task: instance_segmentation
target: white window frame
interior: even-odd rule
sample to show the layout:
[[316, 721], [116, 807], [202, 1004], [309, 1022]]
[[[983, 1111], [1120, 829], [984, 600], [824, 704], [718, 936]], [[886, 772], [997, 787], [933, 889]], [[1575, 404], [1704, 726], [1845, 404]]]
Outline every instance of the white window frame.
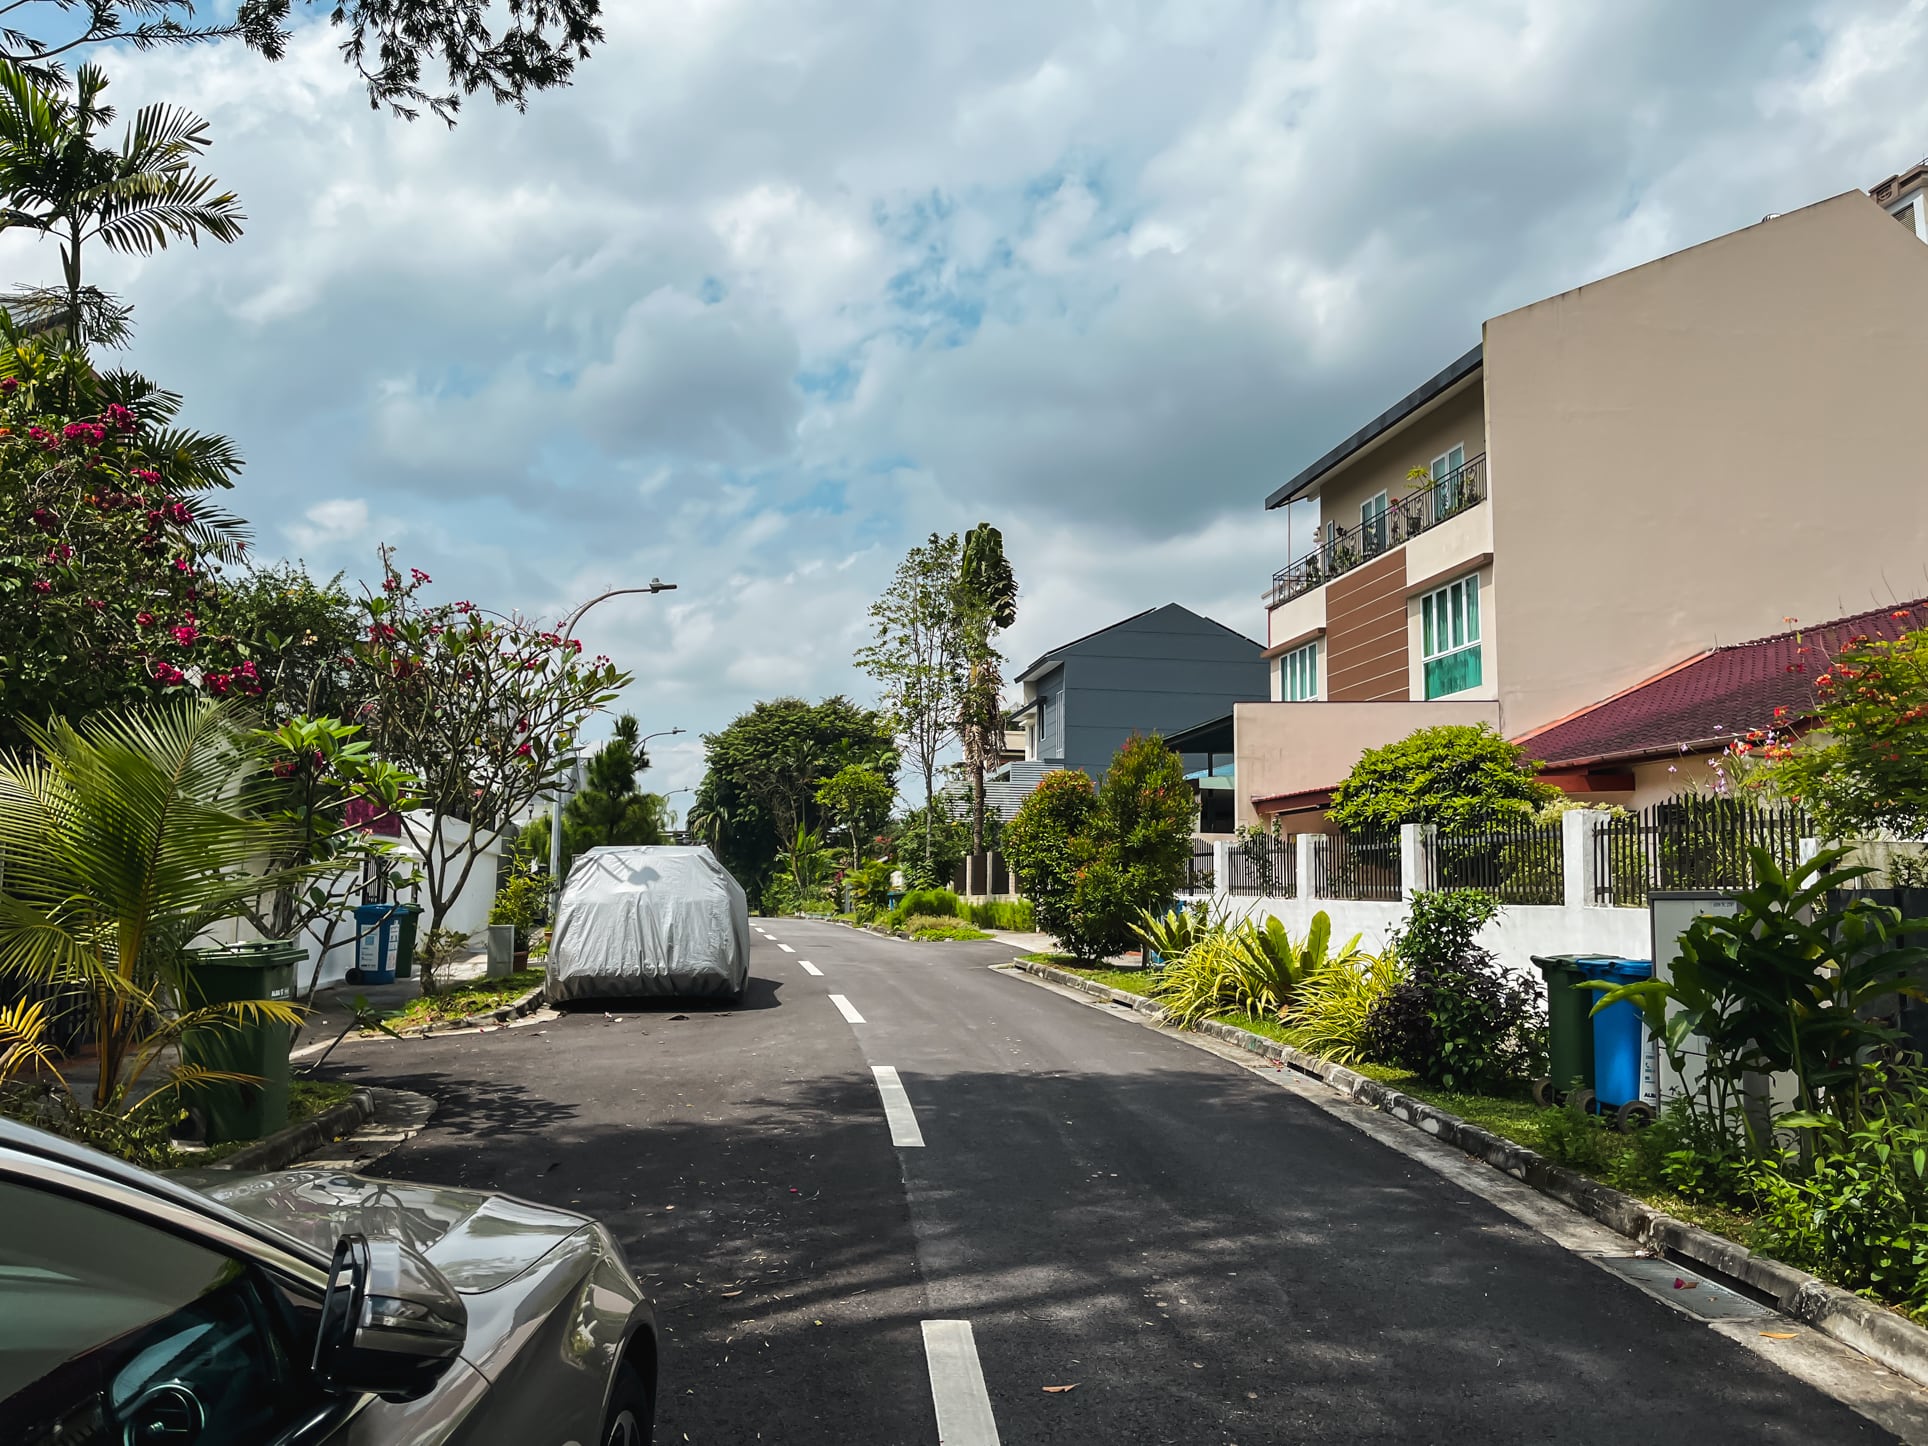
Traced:
[[[1319, 700], [1318, 655], [1318, 640], [1314, 639], [1279, 656], [1280, 700], [1286, 702]], [[1305, 691], [1295, 691], [1295, 687], [1303, 687]]]
[[1375, 552], [1386, 552], [1390, 540], [1389, 535], [1390, 524], [1388, 520], [1389, 500], [1387, 491], [1381, 490], [1360, 504], [1360, 547], [1363, 553], [1367, 547], [1376, 545]]
[[[1429, 467], [1431, 483], [1436, 484], [1464, 467], [1466, 454], [1464, 441], [1434, 457]], [[1458, 458], [1457, 463], [1452, 460], [1456, 454]], [[1441, 463], [1449, 464], [1442, 469]]]
[[[1474, 572], [1455, 579], [1423, 595], [1420, 601], [1421, 663], [1422, 684], [1426, 664], [1480, 649], [1483, 641], [1480, 620], [1480, 581], [1478, 572]], [[1482, 682], [1484, 675], [1484, 660], [1481, 656]], [[1434, 696], [1421, 687], [1428, 698]]]

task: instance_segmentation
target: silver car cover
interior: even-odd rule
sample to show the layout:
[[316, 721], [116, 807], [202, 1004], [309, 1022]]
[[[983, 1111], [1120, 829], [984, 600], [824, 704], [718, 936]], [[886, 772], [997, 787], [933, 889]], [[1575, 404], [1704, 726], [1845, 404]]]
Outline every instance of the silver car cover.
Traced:
[[623, 996], [734, 996], [742, 990], [748, 978], [749, 933], [747, 901], [743, 889], [706, 846], [616, 846], [594, 848], [574, 861], [563, 888], [547, 964], [550, 1000]]

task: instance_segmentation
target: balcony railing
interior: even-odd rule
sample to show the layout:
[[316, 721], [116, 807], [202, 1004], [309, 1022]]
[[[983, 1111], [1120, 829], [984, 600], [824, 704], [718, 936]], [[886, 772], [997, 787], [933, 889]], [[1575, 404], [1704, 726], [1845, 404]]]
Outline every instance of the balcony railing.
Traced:
[[1485, 500], [1485, 458], [1483, 454], [1467, 460], [1462, 466], [1417, 491], [1389, 503], [1386, 511], [1375, 519], [1349, 528], [1340, 526], [1311, 553], [1276, 573], [1266, 600], [1272, 608], [1320, 586]]

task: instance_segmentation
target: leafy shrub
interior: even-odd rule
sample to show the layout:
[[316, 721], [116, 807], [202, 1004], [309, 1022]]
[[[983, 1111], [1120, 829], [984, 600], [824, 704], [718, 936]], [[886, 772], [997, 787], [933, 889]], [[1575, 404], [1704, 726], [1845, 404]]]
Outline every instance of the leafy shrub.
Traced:
[[1601, 1174], [1614, 1160], [1613, 1138], [1605, 1119], [1570, 1105], [1566, 1107], [1547, 1111], [1540, 1119], [1540, 1151], [1556, 1163], [1588, 1174]]
[[1204, 934], [1225, 929], [1228, 917], [1225, 909], [1208, 900], [1198, 900], [1189, 905], [1181, 905], [1161, 912], [1148, 909], [1141, 910], [1132, 930], [1147, 950], [1158, 957], [1162, 965], [1178, 961]]
[[899, 927], [915, 940], [981, 940], [991, 937], [954, 915], [910, 915]]
[[917, 915], [956, 917], [959, 913], [959, 898], [951, 890], [938, 888], [918, 888], [907, 891], [900, 900], [895, 911], [901, 919]]
[[1163, 904], [1177, 893], [1189, 857], [1193, 801], [1179, 758], [1155, 735], [1131, 739], [1117, 751], [1101, 785], [1095, 789], [1082, 773], [1063, 769], [1046, 774], [1005, 829], [1003, 849], [1024, 892], [1034, 905], [1038, 925], [1078, 958], [1097, 959], [1121, 952], [1133, 944], [1132, 924], [1142, 910]]
[[69, 1092], [31, 1084], [0, 1085], [0, 1117], [17, 1120], [99, 1150], [147, 1169], [168, 1169], [178, 1164], [170, 1138], [171, 1127], [182, 1118], [183, 1110], [176, 1090], [167, 1087], [120, 1111], [112, 1108], [92, 1109], [80, 1105]]
[[1470, 891], [1434, 891], [1416, 896], [1407, 923], [1392, 945], [1409, 967], [1409, 976], [1380, 999], [1368, 1016], [1363, 1042], [1367, 1056], [1414, 1072], [1426, 1085], [1463, 1091], [1504, 1090], [1529, 1077], [1544, 1052], [1544, 1015], [1539, 982], [1513, 974], [1473, 941], [1478, 929], [1498, 913], [1499, 904], [1486, 895]]
[[1280, 1016], [1308, 982], [1333, 967], [1351, 968], [1360, 957], [1357, 935], [1335, 954], [1329, 949], [1330, 919], [1322, 910], [1314, 916], [1306, 939], [1294, 942], [1280, 919], [1202, 923], [1190, 946], [1168, 964], [1150, 990], [1174, 1020], [1188, 1027], [1217, 1013], [1232, 1012], [1263, 1016]]
[[1861, 1127], [1850, 1132], [1820, 1130], [1804, 1169], [1797, 1159], [1757, 1162], [1747, 1180], [1761, 1213], [1761, 1243], [1780, 1260], [1825, 1273], [1850, 1289], [1866, 1289], [1916, 1310], [1928, 1308], [1928, 1088], [1928, 1081], [1911, 1072], [1894, 1077]]
[[440, 928], [430, 931], [426, 937], [418, 942], [415, 958], [416, 967], [421, 980], [421, 992], [425, 995], [437, 993], [439, 985], [439, 976], [446, 967], [462, 957], [469, 951], [468, 936], [460, 930]]
[[1286, 1017], [1292, 1043], [1299, 1048], [1346, 1065], [1364, 1058], [1367, 1024], [1373, 1007], [1407, 977], [1407, 969], [1395, 950], [1387, 949], [1376, 955], [1359, 954], [1355, 959], [1320, 971], [1302, 985]]
[[1365, 751], [1334, 794], [1327, 818], [1335, 826], [1353, 832], [1386, 831], [1409, 822], [1435, 824], [1443, 833], [1473, 832], [1502, 823], [1521, 823], [1558, 795], [1556, 789], [1534, 777], [1539, 765], [1490, 725], [1433, 725], [1394, 743]]
[[990, 901], [960, 905], [960, 915], [981, 928], [1023, 933], [1035, 932], [1036, 926], [1035, 912], [1029, 900], [1018, 899]]
[[529, 949], [531, 930], [545, 918], [547, 911], [547, 892], [546, 881], [532, 874], [518, 870], [510, 875], [498, 890], [490, 908], [488, 922], [492, 925], [512, 925], [515, 930], [515, 948], [519, 951]]

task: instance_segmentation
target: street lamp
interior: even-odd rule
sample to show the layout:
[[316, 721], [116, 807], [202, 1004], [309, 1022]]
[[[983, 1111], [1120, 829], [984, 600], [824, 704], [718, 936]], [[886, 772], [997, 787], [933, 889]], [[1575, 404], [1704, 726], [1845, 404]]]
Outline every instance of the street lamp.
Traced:
[[[670, 799], [681, 793], [694, 793], [696, 789], [690, 786], [684, 786], [670, 791], [663, 796], [666, 805]], [[672, 833], [685, 831], [672, 829]], [[672, 817], [675, 812], [672, 810]]]
[[[654, 594], [676, 589], [677, 585], [654, 578], [645, 586], [611, 589], [586, 601], [569, 614], [558, 626], [558, 635], [569, 638], [582, 618], [591, 608], [612, 597], [639, 594]], [[561, 885], [560, 874], [564, 786], [559, 778], [552, 795], [550, 854], [550, 872], [552, 885], [559, 893]]]

